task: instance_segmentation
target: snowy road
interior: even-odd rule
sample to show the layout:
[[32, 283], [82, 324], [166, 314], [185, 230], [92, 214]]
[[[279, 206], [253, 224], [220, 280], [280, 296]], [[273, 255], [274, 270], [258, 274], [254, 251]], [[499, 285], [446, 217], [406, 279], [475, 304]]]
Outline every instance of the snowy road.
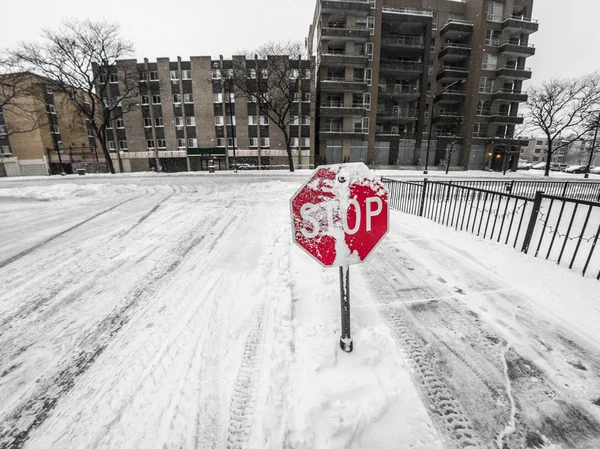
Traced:
[[[336, 347], [339, 329], [339, 282], [336, 269], [324, 269], [291, 244], [288, 200], [306, 177], [277, 175], [243, 176], [88, 177], [0, 184], [0, 277], [0, 448], [415, 448], [526, 448], [531, 447], [600, 448], [600, 332], [540, 306], [546, 300], [490, 267], [449, 239], [435, 238], [445, 230], [398, 213], [392, 213], [392, 230], [366, 264], [351, 269], [353, 329], [356, 351], [349, 356]], [[600, 322], [600, 294], [584, 305], [587, 322]], [[577, 281], [572, 295], [589, 295], [591, 283], [565, 270], [565, 279]], [[545, 261], [527, 259], [533, 270]]]

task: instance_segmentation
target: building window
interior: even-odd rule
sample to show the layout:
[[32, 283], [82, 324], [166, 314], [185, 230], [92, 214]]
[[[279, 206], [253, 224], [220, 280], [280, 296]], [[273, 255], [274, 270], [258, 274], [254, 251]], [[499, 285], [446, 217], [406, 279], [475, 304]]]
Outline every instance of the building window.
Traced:
[[308, 116], [302, 116], [302, 120], [301, 124], [304, 125], [310, 125], [310, 117]]
[[297, 116], [292, 116], [292, 121], [291, 119], [290, 125], [298, 126], [299, 124], [299, 117]]
[[186, 126], [195, 126], [195, 117], [193, 116], [189, 116], [185, 118], [186, 124]]
[[181, 94], [173, 94], [173, 103], [176, 104], [180, 104], [181, 102]]
[[309, 69], [305, 69], [304, 74], [304, 79], [311, 79], [311, 70]]
[[120, 150], [128, 150], [128, 144], [126, 140], [120, 140], [119, 142], [119, 146]]
[[83, 94], [83, 103], [86, 104], [90, 104], [90, 98], [88, 94]]
[[482, 69], [487, 70], [496, 70], [497, 66], [497, 59], [498, 59], [497, 55], [492, 54], [488, 53], [483, 53], [482, 65]]
[[157, 139], [157, 145], [159, 149], [163, 149], [166, 148], [166, 140], [164, 139]]
[[221, 78], [221, 73], [219, 69], [213, 69], [212, 72], [212, 79], [215, 80], [220, 80]]
[[177, 70], [171, 70], [170, 73], [170, 79], [173, 81], [178, 81], [179, 79], [179, 74]]
[[490, 1], [488, 4], [488, 11], [487, 20], [495, 22], [502, 22], [503, 19], [504, 5], [503, 3], [495, 1]]
[[262, 79], [268, 79], [269, 74], [267, 69], [261, 69], [261, 75]]
[[248, 116], [248, 124], [251, 125], [256, 125], [257, 123], [257, 117], [253, 115], [249, 115], [251, 116]]
[[154, 149], [155, 145], [154, 147], [154, 141], [153, 139], [149, 139], [148, 141], [147, 139], [147, 149]]
[[1, 146], [0, 147], [0, 154], [8, 155], [12, 154], [11, 147], [8, 145], [3, 145]]
[[159, 80], [158, 76], [158, 72], [156, 71], [150, 71], [149, 73], [149, 77], [150, 81], [157, 81]]
[[124, 120], [121, 118], [117, 118], [116, 121], [116, 125], [117, 129], [124, 129]]
[[369, 86], [373, 85], [372, 84], [372, 69], [370, 68], [366, 68], [364, 72], [364, 80], [367, 84]]
[[5, 125], [0, 125], [0, 137], [4, 138], [7, 134], [7, 126]]
[[293, 102], [299, 102], [299, 94], [298, 92], [294, 92], [293, 97]]
[[374, 47], [373, 43], [370, 43], [370, 42], [366, 44], [366, 54], [367, 56], [369, 61], [372, 61], [373, 59], [374, 51]]
[[268, 117], [263, 115], [261, 115], [260, 118], [260, 125], [261, 125], [265, 126], [269, 124]]
[[184, 94], [184, 103], [191, 104], [189, 103], [193, 103], [193, 97], [191, 93], [188, 93]]
[[149, 103], [149, 96], [147, 95], [142, 95], [141, 98], [141, 104], [144, 105], [148, 105]]
[[290, 140], [290, 144], [291, 148], [298, 148], [299, 146], [299, 138], [295, 137], [292, 137]]
[[191, 70], [182, 70], [181, 72], [182, 76], [182, 80], [191, 80]]
[[260, 144], [261, 148], [266, 148], [270, 147], [270, 138], [266, 137], [261, 137], [261, 142]]
[[52, 124], [51, 126], [50, 124], [51, 133], [56, 134], [60, 134], [59, 127], [60, 126], [56, 125]]
[[197, 148], [197, 139], [195, 138], [188, 138], [188, 147], [191, 148]]
[[146, 73], [145, 71], [141, 71], [139, 72], [138, 73], [138, 80], [143, 82], [147, 80]]
[[116, 146], [115, 141], [110, 140], [109, 142], [108, 140], [108, 144], [109, 150], [115, 151], [116, 150]]
[[225, 147], [225, 139], [223, 138], [217, 138], [216, 141], [216, 146], [219, 147]]
[[473, 132], [473, 137], [486, 137], [487, 135], [487, 126], [489, 126], [485, 123], [474, 123]]
[[226, 79], [233, 79], [234, 74], [233, 69], [226, 69], [225, 71], [225, 75]]
[[311, 100], [311, 93], [307, 92], [306, 92], [304, 93], [303, 94], [303, 102], [310, 102]]
[[222, 103], [222, 93], [213, 93], [213, 103]]
[[534, 153], [538, 154], [541, 153], [541, 148], [535, 148], [534, 151]]
[[491, 108], [492, 102], [487, 100], [478, 100], [476, 108], [476, 115], [483, 116], [489, 116], [491, 113]]
[[293, 68], [295, 69], [290, 69], [288, 76], [290, 80], [295, 80], [298, 78], [299, 74], [299, 73], [298, 69], [297, 69]]
[[178, 116], [176, 117], [175, 118], [175, 126], [178, 128], [180, 128], [184, 126], [184, 124], [183, 117]]
[[436, 46], [436, 39], [433, 37], [432, 36], [430, 43], [430, 52], [435, 52]]
[[256, 79], [256, 69], [253, 69], [253, 68], [249, 70], [249, 78], [252, 79]]
[[370, 35], [374, 35], [375, 33], [375, 17], [371, 16], [369, 16], [367, 25]]
[[229, 125], [236, 125], [236, 118], [235, 116], [227, 115], [226, 118], [226, 124]]
[[99, 73], [99, 81], [101, 84], [105, 84], [107, 80], [107, 77], [105, 73], [101, 73], [100, 75]]
[[93, 137], [91, 138], [95, 137], [94, 132], [95, 131], [91, 128], [88, 128], [87, 133], [88, 137]]
[[46, 104], [46, 110], [48, 113], [55, 114], [56, 112], [55, 106], [51, 104]]
[[301, 141], [301, 147], [306, 148], [310, 148], [310, 138], [302, 138]]
[[494, 79], [492, 78], [484, 77], [480, 77], [479, 88], [479, 92], [482, 93], [491, 93], [493, 89]]
[[228, 138], [228, 147], [237, 147], [237, 138], [230, 138], [232, 137]]
[[177, 141], [177, 147], [180, 148], [185, 148], [185, 139], [181, 138], [178, 138]]
[[115, 73], [111, 73], [109, 76], [109, 82], [114, 84], [118, 83], [118, 75]]
[[163, 122], [163, 118], [161, 117], [156, 117], [155, 120], [155, 126], [158, 127], [162, 127], [164, 126]]
[[160, 104], [161, 102], [161, 100], [160, 95], [152, 95], [152, 103], [155, 104]]
[[150, 118], [144, 118], [144, 127], [147, 128], [151, 128], [152, 126], [152, 119]]
[[490, 46], [498, 47], [500, 45], [500, 41], [501, 33], [502, 32], [490, 29], [486, 29], [485, 41], [485, 45]]
[[228, 103], [235, 103], [235, 94], [232, 92], [228, 92], [225, 97], [225, 101]]
[[254, 137], [250, 137], [252, 138], [249, 138], [249, 144], [250, 148], [257, 148], [258, 146], [258, 138]]
[[544, 144], [543, 141], [539, 140], [537, 140], [536, 143], [536, 145], [542, 145]]

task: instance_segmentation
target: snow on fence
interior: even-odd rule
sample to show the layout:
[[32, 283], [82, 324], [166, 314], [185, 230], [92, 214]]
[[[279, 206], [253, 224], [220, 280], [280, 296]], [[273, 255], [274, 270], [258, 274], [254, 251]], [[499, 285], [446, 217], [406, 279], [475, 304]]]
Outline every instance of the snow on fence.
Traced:
[[[594, 251], [600, 235], [600, 202], [575, 199], [544, 193], [539, 189], [530, 197], [529, 192], [534, 186], [523, 185], [518, 187], [523, 195], [515, 194], [513, 190], [506, 188], [507, 183], [502, 182], [503, 190], [499, 189], [497, 183], [477, 182], [489, 188], [472, 187], [463, 182], [401, 181], [381, 178], [390, 193], [390, 207], [399, 211], [424, 217], [457, 230], [470, 232], [478, 236], [511, 246], [535, 257], [542, 256], [568, 268], [580, 270], [584, 276], [591, 273], [600, 280], [600, 252]], [[566, 186], [573, 193], [581, 196], [594, 194], [593, 187], [578, 188]], [[565, 191], [565, 183], [543, 183], [547, 190], [550, 184], [558, 184]]]

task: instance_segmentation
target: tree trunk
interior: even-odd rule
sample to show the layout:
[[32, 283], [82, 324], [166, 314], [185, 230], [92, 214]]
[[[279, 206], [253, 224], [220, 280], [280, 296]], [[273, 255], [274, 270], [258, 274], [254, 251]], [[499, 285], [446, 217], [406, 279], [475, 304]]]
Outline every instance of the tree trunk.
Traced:
[[101, 139], [99, 139], [100, 141], [101, 146], [109, 171], [111, 174], [115, 174], [115, 171], [114, 166], [107, 147], [106, 146], [105, 142]]
[[547, 158], [544, 177], [548, 177], [549, 175], [550, 170], [552, 155], [552, 143], [553, 143], [550, 137], [551, 136], [547, 136], [548, 145], [547, 154]]
[[294, 172], [294, 165], [293, 161], [292, 152], [288, 142], [287, 147], [287, 152], [289, 168], [290, 172]]

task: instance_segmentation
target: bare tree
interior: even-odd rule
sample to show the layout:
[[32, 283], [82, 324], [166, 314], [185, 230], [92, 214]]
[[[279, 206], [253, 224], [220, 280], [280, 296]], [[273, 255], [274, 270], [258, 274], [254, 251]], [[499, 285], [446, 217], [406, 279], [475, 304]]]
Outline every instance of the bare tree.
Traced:
[[[234, 58], [233, 76], [228, 72], [221, 69], [224, 82], [228, 83], [245, 97], [256, 103], [260, 112], [268, 117], [269, 121], [276, 126], [282, 132], [285, 142], [290, 172], [295, 170], [292, 155], [292, 136], [290, 132], [290, 126], [295, 120], [294, 115], [301, 117], [302, 95], [310, 95], [310, 90], [303, 91], [302, 84], [306, 70], [310, 70], [312, 75], [312, 63], [307, 57], [304, 44], [300, 42], [272, 42], [258, 48], [254, 51], [245, 51], [246, 59], [240, 58]], [[250, 64], [246, 64], [247, 60], [254, 60], [258, 66], [250, 77], [249, 73]], [[298, 109], [294, 106], [297, 101]]]
[[[100, 144], [110, 172], [115, 173], [108, 146], [107, 128], [111, 128], [111, 123], [133, 108], [135, 104], [131, 99], [138, 96], [138, 75], [135, 67], [121, 66], [117, 69], [117, 61], [133, 53], [133, 45], [120, 36], [118, 25], [102, 21], [83, 20], [65, 21], [57, 31], [47, 29], [42, 32], [45, 43], [23, 43], [11, 53], [12, 57], [29, 71], [43, 77], [52, 91], [66, 94], [80, 115], [88, 120], [89, 126]], [[124, 170], [119, 156], [120, 170]]]
[[[600, 101], [600, 73], [594, 73], [585, 77], [574, 79], [552, 79], [545, 82], [540, 86], [531, 88], [528, 93], [528, 99], [527, 106], [529, 110], [529, 119], [533, 125], [541, 130], [546, 136], [548, 143], [545, 176], [549, 175], [551, 165], [552, 155], [560, 149], [569, 145], [580, 138], [589, 131], [589, 122], [590, 114], [597, 108]], [[568, 134], [566, 138], [561, 137]]]

